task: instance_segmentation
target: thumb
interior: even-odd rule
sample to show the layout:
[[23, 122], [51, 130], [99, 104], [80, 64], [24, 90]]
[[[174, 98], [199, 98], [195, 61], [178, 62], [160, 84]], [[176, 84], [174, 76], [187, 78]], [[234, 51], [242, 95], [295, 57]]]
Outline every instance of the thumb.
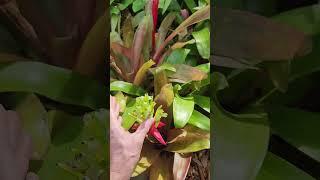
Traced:
[[147, 120], [141, 124], [140, 125], [135, 133], [140, 135], [144, 137], [148, 132], [149, 131], [151, 127], [154, 122], [154, 118], [151, 118]]
[[31, 172], [29, 172], [26, 177], [26, 180], [39, 180], [39, 178], [35, 173]]

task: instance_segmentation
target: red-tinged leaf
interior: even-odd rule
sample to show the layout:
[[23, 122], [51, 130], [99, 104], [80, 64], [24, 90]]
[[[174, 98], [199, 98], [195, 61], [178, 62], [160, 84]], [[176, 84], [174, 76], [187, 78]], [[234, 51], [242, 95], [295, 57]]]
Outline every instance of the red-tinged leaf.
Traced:
[[138, 86], [142, 83], [145, 78], [146, 75], [148, 71], [155, 63], [153, 60], [149, 60], [149, 61], [143, 64], [140, 68], [135, 77], [133, 84], [137, 86]]
[[164, 41], [167, 35], [168, 31], [176, 17], [176, 13], [174, 12], [169, 13], [166, 17], [165, 17], [161, 23], [161, 24], [158, 30], [158, 34], [156, 46], [156, 48], [157, 50]]
[[185, 180], [186, 177], [189, 169], [192, 157], [192, 155], [190, 154], [184, 155], [178, 154], [180, 153], [175, 153], [174, 155], [173, 170], [173, 174], [174, 180]]
[[117, 43], [113, 42], [115, 43], [111, 43], [111, 47], [112, 51], [116, 52], [115, 53], [124, 55], [126, 58], [130, 59], [131, 57], [131, 49], [128, 48], [121, 45], [122, 44]]
[[[311, 50], [312, 44], [309, 38], [306, 37], [305, 34], [288, 25], [277, 22], [265, 17], [243, 11], [227, 9], [215, 8], [214, 11], [215, 26], [214, 35], [215, 41], [213, 49], [215, 55], [226, 56], [235, 58], [256, 59], [267, 61], [273, 61], [290, 60], [299, 55], [303, 55], [309, 53]], [[235, 29], [237, 33], [234, 33]]]
[[181, 15], [184, 19], [187, 19], [189, 17], [189, 13], [187, 9], [184, 9], [180, 11]]
[[142, 52], [145, 44], [147, 40], [151, 40], [145, 37], [148, 33], [148, 25], [150, 24], [148, 16], [145, 16], [143, 20], [139, 26], [135, 34], [133, 44], [131, 50], [132, 48], [131, 57], [131, 62], [133, 66], [134, 72], [137, 72], [139, 68], [140, 61]]
[[153, 58], [157, 63], [159, 59], [161, 55], [161, 54], [168, 43], [178, 34], [183, 31], [188, 27], [192, 25], [202, 21], [210, 18], [210, 7], [209, 5], [197, 11], [184, 21], [172, 32], [160, 46], [155, 53], [153, 57]]
[[170, 154], [164, 154], [160, 156], [159, 156], [153, 164], [150, 168], [150, 173], [149, 180], [172, 180], [173, 178], [172, 170], [173, 166], [173, 156]]
[[174, 65], [176, 72], [167, 72], [167, 74], [171, 82], [186, 83], [193, 81], [200, 81], [205, 79], [208, 77], [206, 73], [202, 71], [197, 68], [188, 65], [182, 64], [177, 64], [179, 65]]
[[210, 147], [210, 132], [207, 132], [193, 126], [188, 125], [181, 129], [171, 129], [168, 133], [168, 145], [166, 149], [165, 150], [170, 152], [183, 153], [187, 153], [196, 152], [202, 150], [211, 148]]
[[158, 12], [159, 0], [152, 0], [152, 9], [153, 25], [152, 40], [152, 49], [156, 48], [155, 47], [155, 37], [157, 36], [155, 36], [157, 24], [158, 18]]
[[154, 145], [147, 141], [143, 144], [142, 151], [140, 155], [140, 159], [136, 166], [136, 167], [132, 175], [132, 177], [138, 176], [139, 175], [147, 170], [151, 165], [155, 163], [157, 158], [159, 157], [161, 150], [154, 148]]

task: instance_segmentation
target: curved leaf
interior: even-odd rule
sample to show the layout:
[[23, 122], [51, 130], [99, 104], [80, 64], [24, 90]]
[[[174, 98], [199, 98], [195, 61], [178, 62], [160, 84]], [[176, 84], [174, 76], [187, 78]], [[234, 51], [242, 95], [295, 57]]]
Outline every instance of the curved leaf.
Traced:
[[122, 81], [115, 81], [111, 83], [110, 84], [110, 91], [119, 91], [132, 95], [138, 96], [142, 96], [147, 92], [141, 88], [130, 83]]
[[102, 64], [104, 64], [106, 58], [106, 54], [107, 44], [106, 45], [107, 37], [107, 13], [104, 14], [104, 15], [100, 17], [96, 23], [92, 28], [88, 34], [80, 50], [78, 57], [77, 62], [74, 68], [74, 70], [82, 74], [87, 75], [95, 75], [97, 68], [98, 67]]
[[[239, 121], [235, 118], [231, 118], [222, 111], [214, 98], [212, 105], [213, 119], [214, 126], [213, 131], [215, 136], [214, 141], [215, 151], [212, 152], [215, 159], [213, 166], [214, 171], [213, 178], [216, 179], [226, 179], [249, 180], [253, 180], [258, 173], [268, 149], [269, 133], [269, 127], [264, 125], [245, 122], [243, 120]], [[260, 121], [260, 119], [258, 115], [257, 119]]]
[[165, 148], [166, 151], [180, 153], [189, 153], [196, 152], [202, 150], [211, 148], [210, 147], [210, 133], [195, 127], [187, 125], [185, 128], [181, 129], [171, 129], [168, 133], [168, 144], [167, 148]]
[[184, 64], [187, 56], [188, 56], [188, 55], [190, 51], [190, 49], [186, 49], [180, 48], [178, 49], [176, 49], [171, 52], [164, 62], [164, 63], [175, 64]]
[[173, 110], [174, 126], [177, 128], [183, 128], [188, 122], [192, 114], [194, 107], [194, 101], [193, 97], [180, 97], [177, 93], [173, 101]]
[[210, 32], [209, 27], [205, 27], [199, 31], [193, 32], [192, 34], [196, 42], [196, 45], [200, 55], [201, 55], [201, 57], [205, 59], [209, 59], [210, 55]]
[[155, 163], [151, 166], [150, 171], [149, 180], [170, 180], [173, 178], [172, 175], [172, 168], [173, 158], [171, 155], [165, 154], [163, 155], [158, 157], [156, 161], [158, 163]]
[[195, 95], [194, 98], [195, 104], [197, 104], [198, 105], [206, 111], [210, 113], [210, 98], [205, 96]]
[[203, 130], [210, 132], [210, 119], [206, 116], [195, 110], [194, 110], [188, 122], [188, 124], [190, 124]]
[[262, 167], [256, 179], [257, 180], [282, 180], [286, 179], [295, 180], [316, 180], [309, 175], [283, 159], [271, 153], [268, 153], [265, 159]]
[[[236, 10], [215, 8], [214, 10], [215, 24], [214, 34], [215, 40], [214, 53], [215, 55], [226, 56], [237, 58], [256, 59], [268, 61], [275, 61], [292, 59], [297, 55], [302, 55], [310, 52], [311, 43], [310, 39], [306, 37], [304, 33], [297, 30], [287, 25], [276, 22], [265, 17], [253, 14], [248, 12]], [[236, 28], [237, 33], [233, 33]]]
[[156, 162], [156, 160], [159, 156], [161, 151], [155, 148], [151, 143], [147, 142], [145, 142], [142, 149], [140, 156], [140, 159], [133, 173], [132, 177], [135, 177], [141, 174], [147, 170], [150, 166]]
[[146, 75], [148, 71], [155, 63], [153, 60], [150, 60], [148, 61], [141, 66], [136, 75], [133, 83], [134, 85], [139, 86], [145, 78]]
[[67, 104], [76, 105], [87, 107], [94, 109], [106, 107], [106, 96], [107, 88], [96, 81], [65, 69], [37, 62], [15, 62], [17, 63], [5, 64], [0, 64], [0, 83], [0, 92], [30, 92], [37, 93], [59, 102]]
[[174, 180], [185, 180], [186, 177], [189, 169], [192, 157], [192, 155], [185, 155], [183, 156], [177, 153], [174, 153], [173, 171], [173, 174]]
[[183, 31], [188, 27], [192, 25], [210, 18], [210, 7], [209, 5], [199, 10], [194, 13], [179, 25], [166, 39], [159, 47], [156, 51], [153, 57], [153, 61], [154, 59], [157, 63], [161, 55], [161, 54], [168, 43], [178, 34]]
[[[320, 132], [317, 130], [320, 125], [320, 114], [315, 112], [309, 112], [301, 110], [294, 108], [290, 108], [278, 106], [268, 107], [269, 111], [269, 117], [271, 125], [273, 132], [281, 137], [285, 140], [313, 158], [320, 161], [320, 145], [319, 140]], [[302, 133], [296, 133], [298, 132], [304, 132]]]
[[183, 64], [177, 64], [179, 65], [174, 65], [174, 67], [176, 71], [174, 72], [167, 72], [168, 76], [172, 82], [187, 83], [193, 81], [199, 81], [203, 80], [207, 78], [207, 73], [204, 72], [195, 67], [190, 66]]
[[46, 154], [48, 150], [51, 141], [50, 134], [48, 119], [48, 115], [46, 110], [36, 95], [32, 94], [28, 94], [17, 106], [15, 109], [19, 115], [22, 121], [23, 127], [31, 136], [33, 143], [33, 150], [32, 159], [37, 160], [42, 160]]

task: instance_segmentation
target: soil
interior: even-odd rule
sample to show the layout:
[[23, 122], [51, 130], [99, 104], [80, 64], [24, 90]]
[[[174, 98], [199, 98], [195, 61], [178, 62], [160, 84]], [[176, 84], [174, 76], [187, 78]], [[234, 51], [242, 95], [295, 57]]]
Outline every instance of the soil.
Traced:
[[210, 150], [205, 150], [194, 153], [193, 154], [193, 155], [189, 170], [187, 175], [186, 180], [210, 180]]

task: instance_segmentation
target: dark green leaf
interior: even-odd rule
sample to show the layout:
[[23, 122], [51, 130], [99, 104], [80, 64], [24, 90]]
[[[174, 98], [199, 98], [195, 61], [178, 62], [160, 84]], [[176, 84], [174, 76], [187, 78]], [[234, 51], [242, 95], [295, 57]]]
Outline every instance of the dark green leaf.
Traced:
[[185, 49], [181, 48], [182, 49], [176, 49], [171, 52], [171, 53], [164, 62], [166, 63], [175, 64], [184, 64], [187, 56], [188, 55], [190, 51], [189, 49]]
[[146, 3], [146, 0], [136, 0], [133, 2], [132, 9], [134, 13], [135, 11], [135, 13], [141, 10], [145, 7]]
[[106, 97], [107, 87], [99, 83], [99, 82], [72, 72], [69, 70], [36, 62], [15, 62], [17, 63], [5, 64], [0, 64], [0, 85], [0, 92], [31, 92], [40, 94], [54, 100], [62, 103], [87, 107], [94, 109], [106, 107]]
[[194, 97], [195, 104], [197, 104], [198, 105], [206, 111], [210, 113], [210, 98], [208, 97], [196, 95]]
[[295, 180], [316, 180], [309, 175], [296, 167], [283, 159], [271, 153], [268, 153], [263, 163], [263, 165], [256, 179], [257, 180], [282, 180], [286, 179]]

